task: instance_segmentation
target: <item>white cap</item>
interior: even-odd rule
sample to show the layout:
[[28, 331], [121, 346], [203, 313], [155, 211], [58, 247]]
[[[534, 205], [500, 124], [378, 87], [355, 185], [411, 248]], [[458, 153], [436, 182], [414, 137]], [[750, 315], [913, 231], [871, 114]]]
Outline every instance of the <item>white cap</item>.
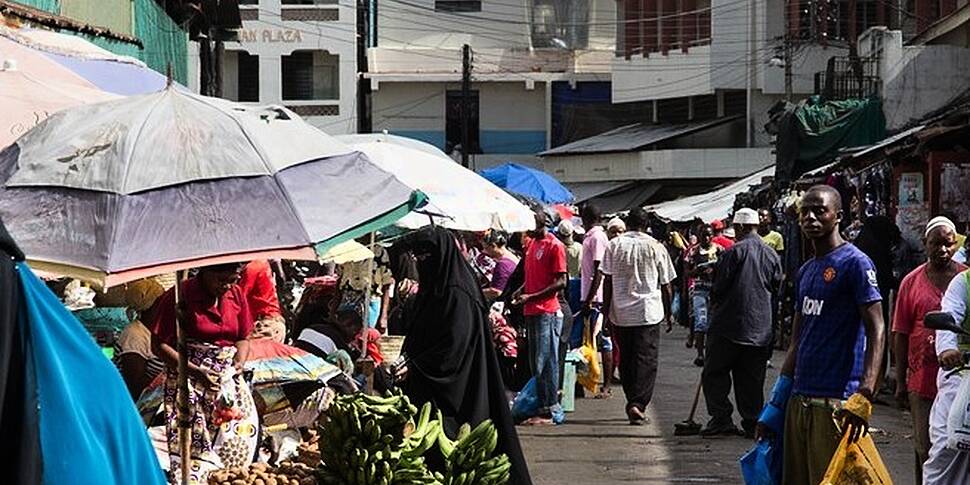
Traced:
[[574, 227], [571, 221], [567, 220], [562, 220], [559, 224], [557, 229], [557, 233], [562, 236], [567, 237], [572, 236], [574, 232]]
[[924, 236], [928, 236], [930, 232], [939, 227], [944, 227], [949, 228], [952, 232], [956, 232], [956, 227], [954, 223], [948, 218], [944, 216], [937, 216], [929, 221], [926, 227]]
[[748, 208], [741, 208], [734, 213], [733, 224], [738, 225], [760, 225], [760, 219], [758, 214], [755, 210]]
[[618, 217], [614, 217], [607, 223], [607, 229], [614, 229], [624, 231], [626, 230], [626, 225], [624, 221]]
[[737, 236], [733, 227], [729, 227], [724, 230], [723, 235], [729, 239], [733, 239]]

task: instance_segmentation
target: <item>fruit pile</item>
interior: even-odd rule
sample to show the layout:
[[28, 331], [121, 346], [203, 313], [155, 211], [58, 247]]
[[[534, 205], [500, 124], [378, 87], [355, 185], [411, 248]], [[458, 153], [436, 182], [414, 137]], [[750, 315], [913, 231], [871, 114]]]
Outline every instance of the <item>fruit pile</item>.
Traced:
[[316, 481], [314, 468], [303, 463], [283, 462], [277, 467], [272, 467], [264, 463], [256, 463], [244, 468], [234, 468], [218, 470], [211, 473], [208, 480], [210, 485], [314, 485]]
[[[348, 485], [395, 484], [438, 485], [482, 485], [503, 484], [508, 482], [510, 465], [506, 454], [494, 455], [497, 442], [497, 431], [490, 421], [483, 422], [472, 431], [468, 425], [463, 426], [456, 441], [452, 442], [443, 432], [440, 411], [433, 420], [431, 404], [425, 404], [420, 411], [403, 395], [380, 397], [357, 394], [338, 397], [328, 410], [328, 421], [320, 431], [319, 450], [323, 462], [318, 472], [319, 483]], [[425, 459], [432, 453], [438, 453], [444, 460], [444, 469], [432, 471]]]

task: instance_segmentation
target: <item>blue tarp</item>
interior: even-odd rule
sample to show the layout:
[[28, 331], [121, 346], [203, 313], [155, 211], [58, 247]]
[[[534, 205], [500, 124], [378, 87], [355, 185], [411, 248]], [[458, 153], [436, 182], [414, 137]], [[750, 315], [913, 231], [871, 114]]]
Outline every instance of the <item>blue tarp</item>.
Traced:
[[165, 479], [145, 429], [120, 375], [79, 322], [24, 263], [17, 263], [22, 298], [19, 321], [26, 339], [25, 346], [28, 374], [28, 389], [32, 389], [34, 395], [27, 398], [38, 408], [38, 422], [43, 468], [43, 484], [165, 484]]
[[482, 176], [497, 186], [507, 191], [533, 198], [547, 204], [564, 203], [572, 202], [574, 198], [573, 194], [554, 178], [545, 172], [509, 162], [502, 165], [479, 172]]

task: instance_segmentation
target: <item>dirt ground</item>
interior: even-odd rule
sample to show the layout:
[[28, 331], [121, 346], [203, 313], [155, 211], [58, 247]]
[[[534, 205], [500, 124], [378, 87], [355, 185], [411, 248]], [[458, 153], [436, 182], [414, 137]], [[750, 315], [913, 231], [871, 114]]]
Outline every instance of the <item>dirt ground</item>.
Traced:
[[[553, 427], [518, 427], [535, 485], [562, 484], [695, 483], [742, 484], [738, 459], [754, 442], [740, 437], [702, 438], [698, 436], [677, 438], [673, 434], [674, 424], [687, 418], [701, 370], [691, 364], [694, 350], [685, 348], [687, 330], [676, 327], [673, 333], [663, 335], [660, 350], [660, 365], [654, 398], [648, 409], [649, 423], [644, 426], [629, 426], [625, 417], [622, 389], [616, 385], [612, 400], [576, 399], [576, 412], [567, 414], [567, 424]], [[915, 481], [909, 414], [887, 405], [876, 405], [872, 422], [877, 447], [896, 485], [914, 485]], [[776, 378], [784, 353], [777, 351], [771, 361], [777, 366], [769, 369], [766, 381], [766, 397]], [[695, 421], [705, 423], [708, 418], [702, 395]]]

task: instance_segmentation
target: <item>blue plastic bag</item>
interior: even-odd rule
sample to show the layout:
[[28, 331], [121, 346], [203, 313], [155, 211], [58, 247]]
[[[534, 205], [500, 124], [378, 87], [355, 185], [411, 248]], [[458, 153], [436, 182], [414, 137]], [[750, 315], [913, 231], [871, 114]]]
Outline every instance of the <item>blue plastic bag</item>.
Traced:
[[781, 481], [781, 471], [780, 449], [776, 449], [775, 440], [758, 440], [755, 446], [743, 455], [739, 461], [745, 485], [779, 485]]
[[514, 400], [511, 412], [513, 420], [517, 423], [521, 422], [538, 415], [539, 409], [539, 400], [537, 394], [535, 377], [532, 377], [516, 396]]

